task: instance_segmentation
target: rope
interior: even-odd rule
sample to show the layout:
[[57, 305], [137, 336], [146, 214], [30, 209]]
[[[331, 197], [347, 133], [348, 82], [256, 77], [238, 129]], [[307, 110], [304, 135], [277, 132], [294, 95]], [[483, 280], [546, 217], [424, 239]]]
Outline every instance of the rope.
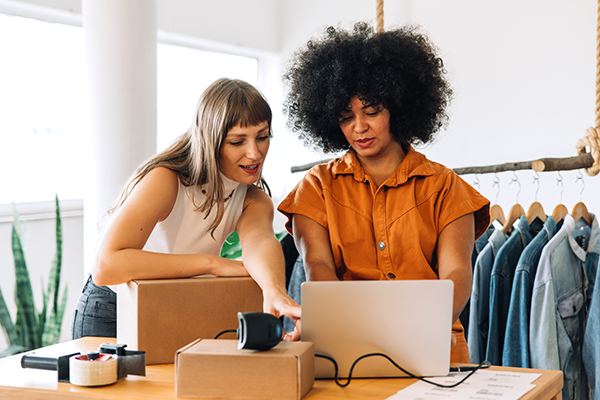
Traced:
[[585, 170], [589, 176], [596, 176], [600, 171], [600, 0], [598, 0], [597, 17], [597, 30], [596, 67], [596, 92], [595, 115], [595, 128], [591, 127], [587, 129], [585, 137], [579, 140], [576, 145], [577, 151], [579, 155], [587, 153], [587, 148], [589, 148], [594, 161], [593, 165]]
[[597, 66], [596, 74], [597, 72], [596, 79], [596, 92], [595, 115], [595, 126], [600, 128], [600, 0], [598, 1], [597, 20], [597, 40], [596, 59], [597, 63], [596, 68]]
[[600, 128], [596, 127], [596, 128], [591, 127], [587, 129], [586, 134], [584, 138], [578, 140], [576, 146], [578, 154], [587, 154], [587, 148], [589, 148], [594, 161], [593, 165], [586, 169], [587, 174], [591, 176], [596, 176], [600, 171]]
[[[383, 4], [383, 0], [377, 0], [376, 11], [377, 28], [376, 28], [378, 33], [382, 33], [384, 30], [384, 17]], [[599, 1], [599, 8], [600, 6], [600, 0]]]

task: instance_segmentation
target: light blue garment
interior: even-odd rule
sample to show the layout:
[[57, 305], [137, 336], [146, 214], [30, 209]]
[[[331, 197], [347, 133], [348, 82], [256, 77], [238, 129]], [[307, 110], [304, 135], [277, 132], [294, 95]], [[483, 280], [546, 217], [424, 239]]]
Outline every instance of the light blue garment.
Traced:
[[[474, 248], [472, 254], [472, 262], [471, 267], [473, 271], [474, 269], [477, 258], [481, 252], [485, 247], [489, 241], [489, 237], [491, 236], [495, 229], [494, 225], [490, 225], [486, 231], [476, 240], [474, 244]], [[468, 338], [470, 311], [470, 297], [459, 317], [460, 321], [463, 326], [465, 334], [465, 338], [468, 344]]]
[[[582, 359], [582, 349], [587, 316], [585, 297], [587, 282], [584, 266], [586, 251], [577, 243], [575, 236], [584, 223], [580, 220], [576, 223], [571, 215], [566, 215], [562, 227], [543, 249], [534, 282], [532, 297], [529, 340], [530, 344], [531, 368], [561, 370], [564, 377], [562, 396], [564, 400], [587, 400], [589, 396], [588, 382]], [[598, 225], [594, 224], [591, 237], [595, 242], [588, 241], [588, 250], [596, 251], [600, 245], [598, 241]]]
[[470, 306], [469, 325], [467, 339], [470, 357], [470, 361], [475, 364], [478, 364], [485, 359], [485, 354], [487, 342], [489, 315], [489, 285], [491, 272], [496, 255], [506, 240], [506, 235], [504, 235], [500, 229], [496, 229], [491, 235], [487, 244], [479, 254], [476, 261], [473, 274], [473, 283], [470, 301]]
[[594, 400], [600, 400], [600, 300], [600, 290], [595, 290], [590, 293], [591, 282], [597, 282], [600, 277], [600, 272], [597, 267], [600, 250], [596, 245], [600, 242], [600, 238], [596, 237], [600, 234], [600, 229], [598, 229], [598, 223], [596, 218], [593, 219], [591, 237], [585, 264], [588, 281], [588, 294], [591, 294], [588, 317], [583, 346], [583, 359], [591, 391], [594, 395]]
[[489, 327], [486, 351], [486, 359], [494, 365], [501, 365], [505, 331], [513, 279], [514, 273], [520, 256], [523, 250], [533, 238], [529, 231], [529, 224], [525, 216], [521, 216], [513, 230], [511, 235], [500, 249], [494, 262], [490, 279], [489, 308], [490, 308], [489, 321]]
[[543, 228], [524, 249], [519, 259], [513, 280], [502, 357], [502, 365], [515, 367], [530, 368], [529, 349], [529, 324], [533, 283], [542, 251], [545, 246], [556, 232], [556, 224], [553, 216], [548, 216]]

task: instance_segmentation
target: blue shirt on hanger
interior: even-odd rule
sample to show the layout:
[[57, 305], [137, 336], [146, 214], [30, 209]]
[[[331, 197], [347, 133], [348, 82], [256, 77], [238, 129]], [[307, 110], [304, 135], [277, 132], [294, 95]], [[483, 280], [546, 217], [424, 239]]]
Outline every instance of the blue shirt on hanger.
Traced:
[[485, 360], [485, 354], [487, 342], [489, 315], [489, 297], [490, 277], [495, 257], [506, 240], [506, 235], [499, 229], [495, 229], [491, 235], [487, 244], [477, 257], [474, 269], [472, 291], [470, 301], [470, 309], [467, 341], [469, 349], [470, 361], [477, 364]]
[[[599, 337], [600, 327], [600, 290], [596, 290], [590, 293], [589, 289], [591, 281], [597, 281], [600, 277], [600, 272], [597, 267], [599, 258], [598, 249], [591, 249], [596, 252], [590, 252], [588, 247], [588, 252], [586, 258], [586, 272], [588, 279], [588, 294], [591, 294], [587, 324], [585, 332], [583, 347], [583, 359], [591, 391], [594, 395], [594, 400], [600, 400], [600, 363], [600, 341]], [[596, 243], [600, 242], [600, 238], [592, 237], [589, 243]], [[592, 229], [592, 235], [600, 231]], [[595, 217], [592, 224], [597, 223]], [[587, 260], [591, 260], [590, 264]]]
[[[585, 296], [587, 281], [584, 264], [588, 252], [596, 254], [600, 252], [600, 238], [597, 221], [594, 217], [591, 229], [586, 238], [584, 229], [587, 225], [581, 220], [576, 222], [571, 215], [566, 215], [562, 227], [543, 249], [533, 287], [529, 336], [531, 363], [532, 368], [562, 370], [564, 378], [562, 396], [564, 400], [587, 400], [589, 396], [589, 386], [583, 363], [582, 351], [587, 315]], [[584, 233], [582, 241], [575, 238], [582, 236], [580, 232]]]
[[501, 365], [505, 331], [512, 286], [512, 282], [517, 263], [522, 252], [532, 239], [532, 236], [529, 231], [530, 227], [528, 222], [525, 216], [521, 216], [511, 235], [499, 251], [494, 263], [490, 279], [490, 303], [489, 326], [486, 351], [486, 357], [488, 361], [494, 365]]
[[539, 260], [543, 249], [556, 232], [556, 224], [553, 216], [548, 216], [543, 228], [531, 241], [522, 252], [517, 265], [512, 285], [502, 356], [502, 365], [515, 367], [530, 368], [529, 349], [529, 322], [533, 284]]

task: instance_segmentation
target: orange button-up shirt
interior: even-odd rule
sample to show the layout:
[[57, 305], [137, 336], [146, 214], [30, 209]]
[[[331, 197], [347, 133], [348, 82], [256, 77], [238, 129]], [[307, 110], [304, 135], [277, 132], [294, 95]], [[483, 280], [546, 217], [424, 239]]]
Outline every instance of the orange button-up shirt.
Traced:
[[[441, 232], [448, 224], [469, 213], [474, 213], [476, 238], [480, 236], [489, 226], [489, 201], [451, 170], [438, 163], [432, 162], [411, 147], [398, 167], [378, 188], [360, 163], [353, 150], [327, 164], [319, 165], [312, 168], [279, 206], [278, 210], [289, 217], [285, 228], [292, 233], [291, 218], [293, 214], [300, 214], [311, 218], [329, 231], [331, 247], [338, 277], [343, 280], [438, 279], [436, 252], [437, 240]], [[467, 349], [459, 320], [454, 327], [460, 347]]]

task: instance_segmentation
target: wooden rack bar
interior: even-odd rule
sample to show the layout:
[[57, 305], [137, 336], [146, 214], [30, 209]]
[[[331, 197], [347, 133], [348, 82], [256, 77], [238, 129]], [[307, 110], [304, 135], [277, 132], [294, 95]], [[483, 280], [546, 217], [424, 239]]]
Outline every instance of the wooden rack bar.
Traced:
[[573, 170], [592, 167], [594, 160], [590, 153], [586, 153], [578, 156], [563, 158], [544, 158], [532, 161], [516, 162], [511, 162], [502, 164], [486, 166], [473, 167], [455, 168], [454, 171], [460, 175], [494, 173], [507, 171], [526, 170], [531, 169], [537, 172], [560, 171]]
[[[494, 173], [509, 171], [524, 170], [532, 169], [537, 172], [560, 171], [573, 170], [592, 167], [594, 161], [591, 152], [577, 156], [562, 158], [544, 158], [532, 161], [516, 162], [510, 162], [496, 165], [455, 168], [453, 171], [460, 175]], [[291, 173], [306, 171], [316, 165], [329, 162], [330, 158], [298, 166], [291, 166]]]

